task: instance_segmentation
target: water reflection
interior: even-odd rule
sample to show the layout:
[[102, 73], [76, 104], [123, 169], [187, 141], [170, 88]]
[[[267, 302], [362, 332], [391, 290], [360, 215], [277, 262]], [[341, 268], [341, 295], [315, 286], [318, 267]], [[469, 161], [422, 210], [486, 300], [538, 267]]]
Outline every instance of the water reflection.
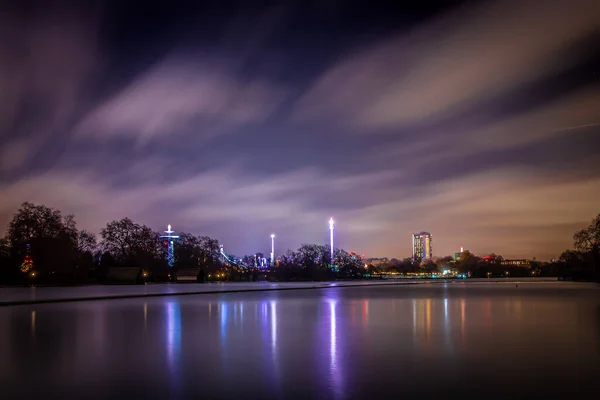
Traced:
[[218, 309], [220, 320], [220, 330], [222, 347], [224, 350], [227, 346], [226, 342], [227, 324], [228, 304], [225, 302], [220, 302], [218, 305]]
[[143, 313], [144, 327], [144, 331], [146, 331], [147, 327], [147, 303], [144, 303], [143, 308]]
[[276, 302], [272, 300], [270, 303], [271, 319], [271, 348], [274, 361], [276, 358], [277, 336], [277, 323]]
[[427, 299], [425, 304], [426, 314], [426, 338], [428, 342], [429, 344], [430, 342], [429, 340], [431, 336], [431, 326], [432, 320], [431, 316], [432, 310], [432, 303], [431, 299]]
[[448, 323], [448, 299], [446, 298], [444, 298], [444, 323], [447, 327]]
[[444, 331], [445, 345], [448, 351], [452, 349], [451, 330], [448, 307], [448, 298], [444, 298], [443, 303], [444, 301]]
[[413, 311], [413, 337], [420, 340], [423, 343], [429, 346], [431, 341], [432, 319], [432, 299], [419, 299], [412, 301]]
[[411, 301], [412, 305], [412, 309], [413, 325], [412, 323], [413, 329], [413, 338], [416, 338], [417, 332], [417, 304], [415, 299], [414, 299]]
[[337, 363], [336, 358], [336, 341], [337, 337], [336, 326], [336, 300], [329, 300], [330, 312], [330, 370], [334, 375], [336, 372]]
[[271, 356], [273, 371], [273, 384], [278, 384], [280, 381], [280, 376], [278, 354], [278, 345], [277, 341], [278, 339], [277, 334], [278, 336], [277, 302], [271, 299], [270, 306], [270, 314], [271, 348]]
[[180, 307], [179, 303], [172, 301], [166, 303], [167, 309], [167, 346], [168, 364], [171, 371], [174, 372], [179, 361], [181, 350], [181, 320]]
[[35, 336], [36, 322], [36, 311], [34, 310], [32, 311], [31, 312], [31, 333], [33, 337]]
[[460, 333], [461, 339], [461, 343], [464, 347], [465, 343], [466, 339], [465, 334], [465, 319], [466, 321], [465, 299], [461, 297], [460, 303], [460, 307], [461, 313], [460, 318], [461, 328]]
[[[535, 371], [562, 388], [577, 391], [585, 382], [600, 383], [589, 378], [600, 363], [600, 301], [597, 294], [583, 291], [526, 291], [520, 286], [518, 293], [480, 288], [440, 291], [435, 288], [335, 289], [276, 293], [215, 295], [88, 302], [0, 309], [0, 388], [9, 385], [22, 393], [21, 398], [35, 398], [26, 388], [43, 387], [52, 398], [60, 398], [63, 389], [82, 398], [91, 392], [104, 399], [120, 391], [133, 390], [141, 398], [222, 398], [381, 398], [382, 390], [411, 392], [413, 387], [444, 386], [449, 379], [468, 391], [473, 382], [490, 382], [489, 377], [498, 378], [496, 370], [505, 373], [502, 384], [493, 386], [492, 391], [516, 389], [535, 378], [528, 372]], [[135, 379], [125, 379], [135, 370]]]
[[484, 308], [485, 322], [487, 326], [490, 326], [492, 321], [491, 322], [492, 318], [491, 300], [490, 298], [486, 298], [484, 302]]
[[336, 398], [342, 397], [343, 391], [343, 385], [341, 379], [341, 366], [338, 362], [339, 355], [338, 352], [338, 328], [337, 330], [338, 318], [336, 313], [337, 305], [337, 299], [328, 299], [329, 308], [330, 342], [330, 368], [331, 381]]

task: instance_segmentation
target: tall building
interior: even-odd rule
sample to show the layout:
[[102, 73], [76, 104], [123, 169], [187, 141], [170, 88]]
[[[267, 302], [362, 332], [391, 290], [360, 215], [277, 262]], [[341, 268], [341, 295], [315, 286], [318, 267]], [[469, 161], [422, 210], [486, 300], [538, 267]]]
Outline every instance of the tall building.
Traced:
[[432, 260], [432, 237], [430, 233], [426, 232], [421, 232], [412, 235], [413, 255], [413, 259], [421, 261], [428, 260]]

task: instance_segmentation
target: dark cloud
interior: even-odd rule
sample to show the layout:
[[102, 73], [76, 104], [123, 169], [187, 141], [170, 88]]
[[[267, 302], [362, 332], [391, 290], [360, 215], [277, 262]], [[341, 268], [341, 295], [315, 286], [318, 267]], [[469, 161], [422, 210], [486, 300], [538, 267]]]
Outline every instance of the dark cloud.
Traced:
[[0, 42], [0, 223], [3, 227], [22, 201], [40, 202], [76, 214], [80, 226], [97, 232], [109, 220], [129, 216], [158, 230], [168, 222], [180, 229], [212, 235], [222, 240], [229, 251], [240, 254], [260, 250], [269, 244], [268, 235], [275, 231], [280, 249], [326, 240], [327, 218], [336, 217], [339, 246], [373, 255], [409, 256], [411, 232], [425, 230], [433, 232], [435, 254], [446, 255], [463, 246], [478, 253], [495, 252], [510, 257], [553, 257], [569, 246], [573, 230], [586, 224], [598, 211], [600, 81], [597, 76], [600, 5], [591, 0], [545, 2], [491, 1], [439, 9], [426, 1], [419, 9], [375, 4], [368, 9], [336, 2], [308, 4], [293, 3], [261, 8], [244, 3], [205, 7], [194, 3], [178, 10], [168, 5], [148, 5], [145, 12], [117, 1], [100, 7], [19, 9], [0, 13], [0, 35], [14, 40]]

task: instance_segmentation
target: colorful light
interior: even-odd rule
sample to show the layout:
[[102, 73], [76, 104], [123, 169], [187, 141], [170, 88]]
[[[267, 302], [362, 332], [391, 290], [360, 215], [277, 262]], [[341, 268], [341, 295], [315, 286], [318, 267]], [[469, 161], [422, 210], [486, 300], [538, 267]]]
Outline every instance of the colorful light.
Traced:
[[177, 235], [173, 235], [174, 231], [171, 229], [171, 225], [169, 224], [166, 231], [163, 231], [167, 234], [160, 237], [163, 238], [167, 239], [167, 242], [165, 242], [167, 245], [167, 257], [168, 265], [173, 268], [174, 262], [174, 239], [178, 239], [180, 237]]

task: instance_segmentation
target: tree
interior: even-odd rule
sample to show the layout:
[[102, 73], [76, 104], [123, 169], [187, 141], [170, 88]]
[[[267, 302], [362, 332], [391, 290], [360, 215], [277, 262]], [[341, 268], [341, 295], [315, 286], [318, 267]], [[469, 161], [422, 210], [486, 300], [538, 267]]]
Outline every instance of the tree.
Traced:
[[588, 227], [581, 230], [576, 233], [573, 238], [575, 250], [585, 253], [592, 252], [597, 252], [600, 248], [600, 213], [592, 222]]
[[446, 256], [441, 258], [436, 262], [437, 268], [440, 271], [446, 270], [452, 268], [454, 265], [454, 260], [452, 256]]
[[334, 257], [335, 263], [338, 267], [340, 275], [344, 277], [355, 277], [361, 275], [364, 268], [364, 264], [362, 258], [358, 255], [354, 253], [349, 253], [342, 249], [336, 249], [334, 253]]
[[219, 241], [211, 238], [207, 236], [198, 236], [197, 240], [198, 239], [201, 252], [201, 257], [200, 264], [207, 267], [216, 265], [220, 263], [220, 248]]
[[408, 257], [400, 261], [396, 267], [399, 273], [403, 274], [415, 272], [418, 267], [416, 263], [412, 257]]
[[[8, 234], [8, 239], [13, 257], [18, 264], [22, 264], [27, 256], [29, 262], [39, 275], [50, 274], [71, 274], [77, 263], [77, 230], [73, 215], [62, 216], [60, 211], [43, 205], [38, 206], [31, 203], [25, 202], [15, 214], [9, 225]], [[28, 272], [32, 268], [27, 268]]]
[[101, 230], [101, 234], [102, 240], [101, 244], [103, 251], [110, 254], [118, 266], [125, 266], [150, 267], [165, 259], [166, 250], [161, 249], [159, 234], [154, 232], [148, 226], [136, 224], [130, 218], [125, 218], [121, 220], [108, 223], [106, 227]]
[[42, 205], [38, 206], [28, 202], [23, 202], [21, 207], [15, 214], [9, 225], [8, 238], [13, 249], [24, 252], [25, 250], [24, 246], [35, 238], [56, 237], [66, 228], [62, 218], [60, 211]]
[[14, 275], [18, 273], [18, 270], [11, 255], [12, 253], [10, 243], [7, 238], [0, 238], [0, 282], [4, 281], [8, 281], [12, 279]]
[[243, 266], [248, 267], [255, 267], [255, 256], [253, 255], [246, 255], [242, 257], [242, 262]]
[[420, 267], [426, 272], [431, 273], [436, 271], [437, 269], [437, 265], [433, 261], [429, 260], [428, 261], [422, 262]]
[[568, 250], [561, 255], [561, 261], [572, 270], [579, 270], [578, 275], [585, 276], [589, 278], [592, 274], [597, 280], [600, 276], [600, 214], [594, 218], [589, 226], [575, 233], [573, 237], [575, 250]]
[[10, 251], [11, 249], [10, 244], [7, 238], [2, 237], [1, 239], [0, 237], [0, 260], [5, 260], [9, 258], [10, 256]]
[[87, 231], [84, 230], [77, 232], [77, 240], [76, 238], [78, 258], [76, 269], [77, 274], [82, 278], [87, 277], [90, 270], [92, 270], [95, 266], [94, 259], [98, 252], [98, 246], [95, 235], [94, 235]]
[[183, 268], [198, 267], [203, 259], [203, 252], [200, 244], [200, 240], [195, 236], [189, 233], [180, 233], [176, 246], [174, 248], [175, 268]]
[[459, 272], [465, 273], [474, 270], [477, 266], [479, 259], [471, 253], [466, 250], [461, 253], [460, 258], [456, 261], [456, 267]]
[[92, 254], [96, 253], [98, 249], [97, 246], [98, 246], [96, 238], [93, 234], [87, 231], [83, 230], [78, 232], [77, 237], [77, 249], [80, 254], [88, 253]]

